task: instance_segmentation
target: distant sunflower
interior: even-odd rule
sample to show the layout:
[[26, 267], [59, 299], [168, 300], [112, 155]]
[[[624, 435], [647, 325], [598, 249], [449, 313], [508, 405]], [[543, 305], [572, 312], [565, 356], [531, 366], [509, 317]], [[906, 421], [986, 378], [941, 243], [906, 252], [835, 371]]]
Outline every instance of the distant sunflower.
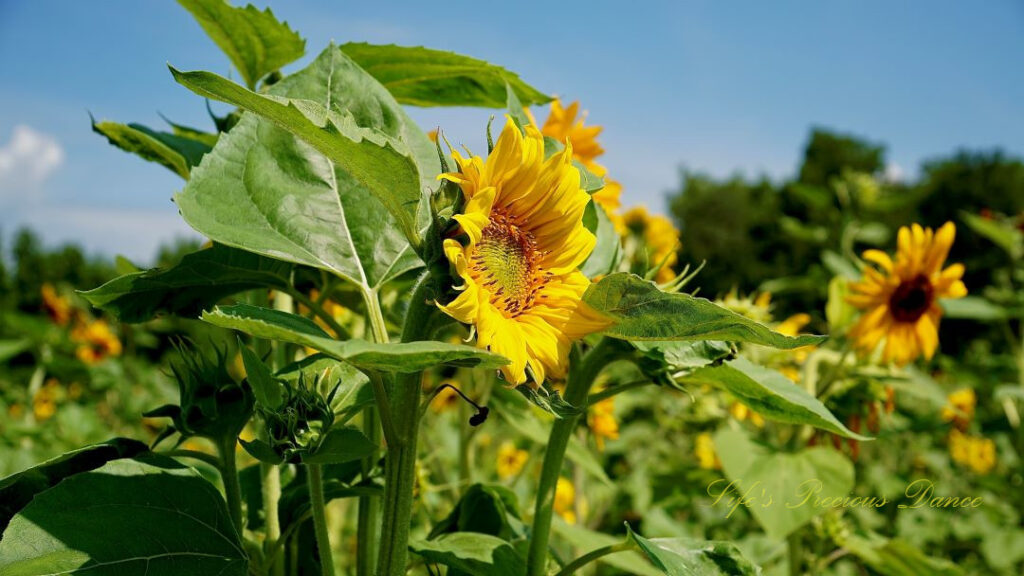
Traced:
[[585, 126], [586, 112], [580, 112], [580, 102], [574, 102], [564, 108], [560, 100], [556, 99], [551, 104], [549, 116], [540, 128], [542, 134], [561, 143], [571, 143], [573, 151], [573, 158], [582, 164], [595, 175], [605, 178], [605, 187], [593, 194], [594, 201], [603, 207], [619, 233], [623, 232], [623, 222], [620, 214], [622, 186], [618, 181], [607, 177], [608, 169], [595, 160], [606, 152], [597, 140], [604, 127], [596, 125]]
[[963, 264], [956, 264], [943, 268], [955, 235], [954, 223], [948, 222], [937, 231], [915, 224], [911, 227], [901, 227], [898, 233], [898, 248], [895, 260], [880, 250], [867, 250], [863, 255], [864, 259], [877, 265], [881, 270], [866, 266], [862, 280], [850, 284], [851, 294], [848, 298], [849, 303], [865, 311], [850, 333], [856, 346], [864, 353], [871, 353], [884, 338], [883, 359], [902, 366], [922, 355], [930, 360], [938, 345], [938, 327], [942, 312], [938, 300], [964, 297], [967, 291], [961, 279], [964, 273]]
[[647, 264], [651, 268], [660, 266], [655, 280], [660, 283], [666, 283], [675, 277], [674, 267], [678, 260], [677, 250], [680, 242], [679, 232], [667, 217], [656, 214], [649, 214], [646, 208], [641, 205], [632, 208], [624, 214], [624, 227], [627, 233], [632, 233], [641, 238], [648, 248]]
[[547, 378], [560, 379], [565, 376], [571, 342], [606, 326], [606, 321], [580, 300], [591, 282], [578, 269], [594, 249], [595, 238], [582, 224], [582, 215], [590, 198], [580, 186], [579, 173], [571, 164], [573, 145], [545, 160], [543, 136], [532, 126], [525, 127], [525, 137], [510, 118], [486, 161], [477, 156], [465, 158], [455, 150], [451, 152], [460, 170], [440, 177], [459, 184], [466, 198], [464, 213], [454, 216], [467, 240], [465, 244], [451, 237], [443, 242], [445, 254], [462, 281], [457, 298], [439, 308], [454, 318], [476, 328], [477, 344], [511, 360], [501, 371], [508, 382], [516, 385], [526, 383], [528, 369], [537, 385]]

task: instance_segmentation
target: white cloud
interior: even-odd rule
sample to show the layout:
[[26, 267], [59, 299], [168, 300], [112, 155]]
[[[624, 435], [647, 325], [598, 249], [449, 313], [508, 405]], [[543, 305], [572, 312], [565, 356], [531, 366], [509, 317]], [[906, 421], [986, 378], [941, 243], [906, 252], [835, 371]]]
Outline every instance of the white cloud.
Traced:
[[25, 188], [32, 188], [41, 183], [63, 164], [65, 155], [63, 149], [56, 139], [46, 134], [37, 131], [26, 125], [16, 125], [13, 130], [11, 137], [7, 144], [0, 148], [0, 193], [20, 193]]
[[885, 168], [883, 177], [886, 182], [893, 183], [898, 183], [903, 182], [906, 178], [906, 172], [900, 165], [894, 162], [890, 162]]

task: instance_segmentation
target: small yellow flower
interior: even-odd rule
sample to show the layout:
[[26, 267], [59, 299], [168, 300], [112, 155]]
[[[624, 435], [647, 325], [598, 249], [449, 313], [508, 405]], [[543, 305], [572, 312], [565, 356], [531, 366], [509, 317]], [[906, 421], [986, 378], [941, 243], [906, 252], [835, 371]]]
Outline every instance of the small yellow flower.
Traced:
[[[795, 382], [799, 382], [801, 378], [801, 374], [799, 367], [806, 361], [808, 357], [816, 348], [816, 346], [811, 345], [790, 350], [787, 355], [791, 363], [779, 368], [782, 373]], [[810, 322], [811, 318], [808, 314], [802, 313], [798, 313], [787, 318], [780, 323], [775, 327], [776, 332], [788, 336], [794, 337], [798, 336], [803, 328]]]
[[720, 305], [738, 314], [761, 323], [766, 323], [772, 320], [770, 306], [772, 295], [770, 292], [762, 292], [755, 297], [754, 295], [740, 296], [735, 287], [723, 297], [717, 300]]
[[575, 488], [572, 482], [566, 478], [560, 477], [557, 482], [554, 503], [554, 510], [558, 514], [569, 524], [576, 524], [577, 520], [575, 511], [576, 493]]
[[527, 451], [518, 449], [512, 441], [507, 441], [502, 443], [498, 450], [497, 462], [496, 467], [499, 478], [503, 480], [517, 476], [525, 465], [529, 455]]
[[949, 405], [943, 408], [942, 413], [942, 418], [946, 421], [953, 422], [958, 427], [964, 430], [973, 418], [976, 405], [976, 398], [974, 390], [970, 388], [964, 388], [955, 391], [948, 395], [948, 399]]
[[603, 451], [605, 440], [611, 440], [618, 439], [619, 435], [619, 426], [614, 414], [614, 398], [610, 397], [591, 406], [588, 415], [587, 422], [597, 444], [598, 450]]
[[745, 405], [739, 402], [734, 402], [730, 407], [729, 411], [737, 421], [744, 421], [749, 419], [752, 424], [759, 428], [763, 427], [765, 422], [762, 416]]
[[96, 364], [109, 357], [119, 356], [122, 351], [122, 345], [106, 320], [100, 319], [77, 325], [71, 332], [71, 339], [78, 344], [76, 355], [79, 360], [87, 364]]
[[711, 434], [707, 432], [703, 432], [697, 436], [695, 443], [695, 454], [697, 458], [699, 466], [704, 469], [721, 469], [721, 463], [715, 451], [714, 443]]
[[58, 397], [60, 393], [60, 383], [55, 379], [50, 377], [36, 393], [33, 398], [33, 414], [37, 422], [46, 421], [54, 415], [56, 411]]
[[535, 386], [550, 378], [558, 380], [565, 376], [572, 342], [607, 326], [607, 320], [582, 303], [582, 296], [591, 283], [578, 269], [594, 249], [595, 237], [582, 224], [582, 216], [590, 196], [580, 187], [579, 172], [571, 165], [572, 145], [545, 161], [543, 136], [532, 126], [526, 126], [524, 136], [510, 118], [486, 161], [475, 155], [465, 159], [456, 149], [451, 153], [460, 170], [440, 177], [459, 184], [466, 199], [465, 212], [454, 216], [464, 235], [465, 243], [453, 238], [444, 239], [443, 250], [460, 282], [458, 296], [440, 308], [453, 318], [476, 327], [477, 345], [507, 358], [512, 362], [501, 369], [506, 380], [514, 386], [528, 382], [528, 370]]
[[643, 239], [649, 250], [647, 260], [650, 267], [661, 266], [656, 277], [656, 282], [663, 283], [670, 281], [675, 275], [673, 268], [678, 261], [677, 251], [679, 244], [679, 232], [666, 216], [649, 214], [645, 206], [636, 206], [625, 213], [624, 218], [625, 229]]
[[59, 326], [65, 326], [70, 322], [72, 315], [72, 311], [70, 303], [66, 297], [59, 295], [53, 285], [49, 283], [44, 283], [41, 288], [41, 294], [43, 302], [43, 308], [52, 321]]
[[955, 237], [955, 225], [949, 221], [935, 232], [917, 224], [899, 229], [896, 259], [879, 250], [866, 250], [862, 257], [880, 268], [865, 266], [863, 280], [850, 283], [851, 294], [847, 301], [864, 312], [849, 334], [862, 354], [869, 354], [884, 340], [883, 359], [902, 366], [922, 356], [930, 360], [938, 346], [938, 327], [942, 312], [938, 302], [942, 298], [960, 298], [966, 295], [967, 291], [961, 279], [964, 273], [963, 265], [959, 264], [943, 267]]
[[987, 474], [995, 467], [996, 459], [995, 444], [991, 439], [966, 435], [954, 428], [949, 434], [949, 451], [952, 459], [956, 462], [970, 468], [977, 474]]

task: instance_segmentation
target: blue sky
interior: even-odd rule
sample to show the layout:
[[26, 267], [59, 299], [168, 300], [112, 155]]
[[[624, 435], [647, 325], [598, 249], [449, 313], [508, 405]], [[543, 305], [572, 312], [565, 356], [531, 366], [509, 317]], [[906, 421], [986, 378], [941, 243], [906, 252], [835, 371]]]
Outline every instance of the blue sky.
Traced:
[[[306, 63], [331, 40], [425, 45], [480, 57], [508, 67], [540, 89], [583, 102], [591, 122], [603, 125], [604, 163], [625, 186], [624, 201], [662, 211], [666, 192], [676, 187], [681, 166], [721, 176], [737, 172], [781, 178], [794, 173], [810, 127], [823, 126], [862, 135], [887, 144], [889, 162], [912, 178], [921, 160], [949, 153], [958, 148], [998, 148], [1024, 156], [1024, 4], [1014, 1], [655, 2], [591, 2], [486, 3], [482, 2], [345, 2], [281, 0], [270, 6], [308, 39]], [[0, 227], [6, 236], [21, 223], [34, 226], [49, 243], [75, 239], [94, 252], [122, 253], [139, 262], [149, 262], [159, 242], [189, 233], [169, 198], [183, 183], [169, 171], [114, 149], [89, 130], [88, 111], [99, 118], [161, 126], [160, 112], [177, 122], [208, 127], [203, 101], [174, 83], [164, 64], [230, 74], [229, 63], [184, 10], [171, 0], [0, 0]], [[482, 151], [488, 110], [414, 110], [414, 117], [428, 127], [441, 125], [451, 139]]]

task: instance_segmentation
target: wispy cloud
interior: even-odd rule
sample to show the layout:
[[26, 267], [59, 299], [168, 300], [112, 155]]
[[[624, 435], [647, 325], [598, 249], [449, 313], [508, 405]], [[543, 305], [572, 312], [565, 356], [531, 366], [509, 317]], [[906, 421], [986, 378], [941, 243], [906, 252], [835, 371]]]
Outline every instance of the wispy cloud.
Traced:
[[55, 138], [22, 124], [15, 126], [8, 142], [0, 148], [0, 197], [7, 197], [35, 189], [63, 164], [65, 157], [64, 149]]

